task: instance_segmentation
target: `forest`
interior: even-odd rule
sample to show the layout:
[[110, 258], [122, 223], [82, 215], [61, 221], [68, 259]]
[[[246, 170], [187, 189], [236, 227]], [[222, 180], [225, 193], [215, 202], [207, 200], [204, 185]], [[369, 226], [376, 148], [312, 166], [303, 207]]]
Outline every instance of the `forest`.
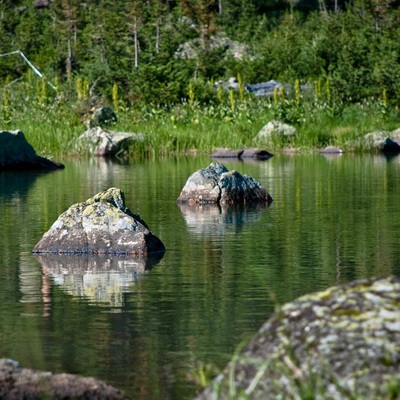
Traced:
[[[111, 104], [120, 112], [136, 109], [171, 110], [182, 104], [201, 107], [218, 106], [223, 99], [231, 110], [249, 94], [221, 94], [215, 87], [215, 83], [232, 77], [249, 84], [275, 80], [296, 87], [309, 87], [314, 103], [324, 99], [324, 109], [337, 116], [349, 105], [376, 104], [380, 112], [397, 120], [400, 95], [400, 1], [396, 0], [179, 0], [85, 0], [1, 0], [0, 8], [0, 87], [2, 119], [5, 124], [26, 101], [33, 105], [32, 91], [36, 93], [35, 101], [41, 104], [54, 104], [55, 99], [66, 102], [81, 101], [77, 119], [89, 108], [104, 103]], [[306, 94], [298, 93], [296, 103], [275, 109], [274, 115], [292, 123], [306, 122], [305, 111], [297, 106]], [[15, 51], [21, 51], [44, 76], [42, 84], [24, 61]], [[182, 118], [172, 114], [172, 122]], [[223, 120], [231, 118], [224, 111]]]
[[[175, 103], [187, 96], [187, 87], [191, 81], [208, 82], [235, 77], [240, 74], [244, 82], [255, 83], [272, 79], [292, 83], [296, 80], [309, 84], [329, 76], [335, 91], [344, 99], [353, 101], [372, 96], [378, 97], [386, 90], [388, 98], [397, 101], [400, 95], [400, 2], [388, 0], [319, 1], [291, 0], [138, 0], [132, 1], [88, 0], [84, 2], [76, 0], [34, 0], [4, 1], [0, 2], [0, 55], [20, 49], [49, 80], [65, 81], [79, 77], [87, 81], [92, 91], [111, 97], [114, 82], [120, 87], [120, 95], [130, 104], [138, 102]], [[15, 57], [1, 58], [0, 78], [4, 85], [6, 79], [13, 81], [27, 72], [26, 65]], [[218, 34], [247, 45], [247, 52], [236, 58], [223, 47], [210, 46], [211, 40]], [[197, 38], [198, 49], [192, 58], [180, 58], [176, 55], [180, 45]], [[209, 100], [205, 89], [200, 100]]]

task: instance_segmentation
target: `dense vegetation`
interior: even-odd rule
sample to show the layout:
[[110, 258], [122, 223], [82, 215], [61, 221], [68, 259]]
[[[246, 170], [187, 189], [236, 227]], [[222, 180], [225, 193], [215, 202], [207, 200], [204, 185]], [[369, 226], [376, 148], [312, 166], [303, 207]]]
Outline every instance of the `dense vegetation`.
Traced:
[[[152, 151], [158, 142], [160, 152], [185, 151], [195, 148], [207, 150], [217, 145], [246, 145], [254, 134], [254, 127], [260, 128], [268, 118], [278, 118], [303, 128], [305, 132], [300, 145], [317, 146], [341, 142], [337, 132], [350, 132], [348, 138], [360, 135], [365, 124], [370, 130], [396, 127], [400, 94], [400, 1], [390, 0], [317, 1], [293, 0], [141, 0], [129, 1], [89, 0], [82, 2], [75, 0], [17, 0], [0, 2], [0, 55], [20, 50], [45, 75], [40, 80], [18, 53], [0, 57], [1, 124], [30, 129], [39, 128], [35, 118], [42, 124], [42, 130], [51, 131], [51, 139], [33, 133], [31, 141], [48, 153], [72, 150], [66, 148], [69, 139], [82, 130], [81, 119], [94, 105], [111, 104], [120, 115], [120, 129], [139, 129], [145, 132], [154, 132], [155, 123], [161, 129], [159, 137], [153, 135]], [[255, 83], [273, 79], [292, 85], [292, 93], [277, 93], [275, 98], [255, 98], [241, 90], [230, 92], [215, 90], [214, 83], [235, 76], [240, 82]], [[231, 52], [226, 39], [244, 44], [239, 57]], [[178, 57], [188, 40], [192, 43], [190, 56]], [[209, 139], [203, 135], [211, 130], [220, 132]], [[234, 132], [235, 142], [225, 140], [229, 132]], [[224, 42], [225, 46], [215, 46], [215, 37]], [[307, 92], [294, 89], [307, 86]], [[327, 134], [326, 127], [336, 130]]]

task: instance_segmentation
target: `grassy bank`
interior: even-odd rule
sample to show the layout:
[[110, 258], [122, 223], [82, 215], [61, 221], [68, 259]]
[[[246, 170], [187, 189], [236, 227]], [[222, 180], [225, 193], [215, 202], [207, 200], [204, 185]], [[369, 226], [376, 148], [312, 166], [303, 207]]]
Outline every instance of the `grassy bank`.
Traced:
[[[333, 145], [348, 149], [349, 142], [374, 130], [393, 130], [400, 126], [399, 112], [396, 107], [389, 106], [379, 99], [371, 100], [355, 104], [336, 103], [328, 98], [304, 98], [300, 96], [291, 99], [279, 94], [273, 98], [255, 98], [239, 92], [232, 92], [217, 96], [214, 101], [203, 104], [197, 103], [194, 96], [175, 105], [163, 106], [144, 105], [139, 107], [129, 108], [115, 100], [112, 106], [117, 110], [118, 122], [108, 129], [115, 131], [142, 133], [146, 139], [142, 142], [133, 143], [129, 148], [129, 156], [155, 156], [188, 153], [208, 153], [219, 147], [226, 147], [234, 149], [259, 146], [272, 151], [277, 151], [288, 146], [305, 151]], [[84, 155], [74, 144], [74, 139], [86, 130], [84, 120], [90, 113], [90, 101], [75, 94], [73, 89], [62, 94], [48, 93], [49, 88], [23, 88], [18, 90], [3, 90], [3, 99], [0, 109], [0, 129], [21, 129], [40, 155], [54, 157], [59, 156]], [[296, 127], [298, 134], [289, 142], [284, 139], [278, 139], [270, 143], [257, 143], [254, 139], [261, 128], [273, 118], [289, 123]], [[350, 150], [362, 151], [362, 148], [354, 147]]]

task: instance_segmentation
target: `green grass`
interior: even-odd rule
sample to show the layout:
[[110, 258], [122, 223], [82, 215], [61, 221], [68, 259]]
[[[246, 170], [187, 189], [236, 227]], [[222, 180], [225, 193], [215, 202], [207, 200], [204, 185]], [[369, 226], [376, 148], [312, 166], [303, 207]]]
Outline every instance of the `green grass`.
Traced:
[[[350, 142], [374, 130], [392, 130], [398, 127], [399, 113], [397, 109], [384, 107], [378, 100], [359, 104], [348, 104], [325, 102], [311, 98], [306, 101], [246, 98], [241, 101], [236, 97], [233, 102], [232, 97], [201, 105], [194, 101], [191, 105], [184, 103], [166, 107], [144, 105], [139, 108], [124, 108], [117, 111], [118, 123], [109, 130], [139, 133], [144, 135], [145, 141], [132, 143], [129, 148], [129, 155], [147, 157], [165, 155], [209, 153], [220, 146], [235, 149], [247, 147], [262, 147], [273, 152], [288, 146], [302, 150], [314, 150], [329, 145], [335, 145], [347, 150], [363, 151], [362, 145], [349, 146]], [[87, 129], [82, 121], [89, 108], [88, 101], [78, 100], [72, 95], [62, 97], [38, 96], [32, 89], [28, 90], [24, 91], [20, 88], [2, 92], [2, 100], [0, 104], [0, 129], [21, 129], [38, 154], [49, 157], [86, 155], [83, 150], [76, 147], [74, 140]], [[272, 119], [279, 119], [296, 127], [299, 134], [289, 140], [278, 138], [268, 143], [257, 143], [253, 140], [261, 128]]]
[[[272, 398], [278, 398], [302, 400], [323, 400], [337, 398], [356, 400], [368, 399], [395, 400], [400, 400], [400, 389], [399, 380], [396, 376], [390, 377], [382, 377], [382, 382], [379, 384], [372, 382], [351, 388], [345, 380], [341, 380], [331, 369], [328, 362], [322, 364], [319, 370], [314, 372], [311, 367], [303, 365], [289, 353], [279, 359], [273, 357], [263, 360], [242, 355], [240, 351], [244, 344], [238, 347], [226, 369], [216, 377], [216, 369], [211, 365], [201, 365], [192, 374], [193, 379], [197, 384], [199, 393], [207, 389], [209, 398], [215, 400], [244, 400], [268, 398], [268, 394]], [[239, 379], [249, 373], [251, 377], [247, 376], [243, 382]]]

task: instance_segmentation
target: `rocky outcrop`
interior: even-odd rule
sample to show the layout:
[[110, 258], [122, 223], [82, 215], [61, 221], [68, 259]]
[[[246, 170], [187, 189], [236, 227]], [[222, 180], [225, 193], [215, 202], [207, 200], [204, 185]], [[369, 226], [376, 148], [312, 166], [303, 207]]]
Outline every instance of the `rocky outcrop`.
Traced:
[[174, 56], [176, 59], [194, 59], [200, 56], [205, 49], [208, 51], [220, 51], [223, 58], [232, 57], [238, 60], [241, 60], [245, 58], [253, 59], [254, 57], [251, 53], [251, 49], [248, 45], [232, 40], [222, 33], [217, 34], [212, 36], [207, 40], [200, 38], [193, 39], [180, 45]]
[[277, 120], [273, 120], [269, 122], [259, 131], [254, 140], [259, 143], [263, 142], [264, 143], [272, 143], [275, 137], [285, 138], [288, 142], [288, 140], [296, 135], [298, 131], [294, 127], [290, 125]]
[[389, 392], [394, 389], [397, 397], [399, 392], [400, 360], [400, 277], [390, 277], [385, 279], [361, 280], [342, 286], [330, 288], [324, 291], [302, 297], [284, 306], [265, 323], [250, 343], [230, 364], [227, 368], [197, 400], [204, 400], [213, 398], [224, 399], [237, 398], [236, 394], [245, 394], [245, 399], [264, 399], [303, 398], [302, 394], [307, 393], [319, 394], [323, 399], [341, 399], [358, 398], [367, 399], [390, 398]]
[[145, 256], [151, 253], [166, 251], [163, 243], [149, 229], [143, 220], [125, 207], [124, 193], [119, 188], [111, 188], [99, 193], [86, 201], [73, 205], [58, 218], [33, 249], [33, 253], [47, 253], [110, 254], [129, 254], [141, 256]]
[[375, 131], [367, 134], [361, 139], [361, 144], [365, 149], [385, 153], [400, 153], [400, 136], [398, 133], [397, 136], [390, 132], [380, 131]]
[[211, 155], [212, 158], [236, 158], [240, 160], [246, 160], [250, 159], [255, 160], [266, 160], [274, 156], [266, 150], [255, 148], [249, 148], [237, 150], [234, 150], [226, 148], [217, 148]]
[[52, 170], [65, 168], [62, 164], [54, 162], [43, 157], [38, 156], [32, 145], [28, 143], [22, 131], [18, 130], [12, 131], [0, 131], [0, 170]]
[[114, 132], [98, 127], [87, 129], [76, 141], [76, 148], [91, 155], [108, 157], [119, 156], [125, 152], [128, 144], [133, 141], [144, 141], [144, 135], [139, 134], [120, 132]]
[[36, 400], [46, 399], [61, 400], [123, 400], [128, 398], [121, 391], [101, 381], [91, 377], [82, 377], [66, 373], [54, 374], [50, 372], [38, 371], [21, 367], [19, 363], [10, 359], [0, 359], [0, 398], [8, 400], [19, 400], [23, 399]]
[[244, 204], [260, 202], [268, 203], [272, 202], [272, 199], [265, 189], [253, 178], [247, 175], [242, 175], [238, 172], [234, 170], [230, 171], [222, 164], [214, 162], [207, 167], [199, 170], [192, 174], [188, 179], [177, 200], [178, 204], [186, 203], [191, 204]]

